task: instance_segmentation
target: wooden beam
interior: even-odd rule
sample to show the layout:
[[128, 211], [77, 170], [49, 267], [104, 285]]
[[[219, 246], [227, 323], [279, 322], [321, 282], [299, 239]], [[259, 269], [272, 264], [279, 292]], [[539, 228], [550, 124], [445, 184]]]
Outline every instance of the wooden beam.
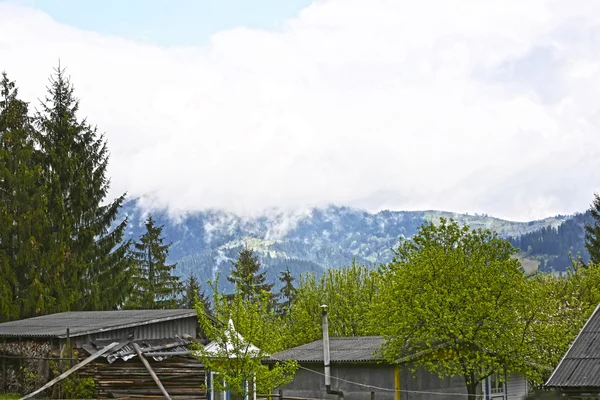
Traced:
[[119, 344], [118, 342], [113, 342], [98, 352], [85, 359], [68, 370], [44, 385], [40, 388], [35, 391], [28, 394], [19, 400], [24, 400], [32, 397], [42, 392], [52, 386], [56, 383], [64, 379], [72, 373], [76, 371], [102, 355], [106, 353]]
[[133, 346], [138, 356], [146, 368], [157, 385], [167, 400], [171, 400], [171, 398], [159, 379], [153, 370], [148, 362], [144, 357], [139, 346], [135, 343], [132, 343]]

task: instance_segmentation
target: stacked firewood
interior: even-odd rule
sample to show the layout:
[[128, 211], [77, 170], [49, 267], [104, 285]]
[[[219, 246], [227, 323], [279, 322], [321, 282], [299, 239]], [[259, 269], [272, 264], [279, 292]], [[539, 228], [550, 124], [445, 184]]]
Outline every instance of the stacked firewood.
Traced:
[[[95, 380], [97, 398], [159, 398], [163, 395], [146, 368], [138, 358], [135, 357], [127, 361], [117, 360], [110, 365], [104, 358], [91, 363], [80, 372], [80, 377], [91, 377]], [[171, 357], [162, 361], [155, 361], [150, 358], [148, 359], [152, 368], [169, 394], [174, 399], [178, 398], [185, 399], [206, 399], [205, 382], [205, 372], [204, 365], [194, 358], [188, 357]]]

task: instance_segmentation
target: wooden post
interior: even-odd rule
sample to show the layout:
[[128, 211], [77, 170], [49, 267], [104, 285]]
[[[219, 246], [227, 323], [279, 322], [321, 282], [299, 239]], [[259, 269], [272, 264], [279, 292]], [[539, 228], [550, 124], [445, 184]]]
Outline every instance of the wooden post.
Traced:
[[68, 364], [70, 368], [74, 365], [73, 361], [73, 356], [71, 340], [70, 335], [70, 329], [66, 327], [66, 342], [67, 350]]
[[375, 400], [375, 392], [371, 391], [370, 395], [370, 399], [373, 400]]
[[23, 385], [22, 384], [23, 377], [22, 370], [22, 359], [19, 355], [18, 362], [18, 370], [16, 374], [17, 386], [17, 392], [19, 392], [20, 394]]
[[[2, 383], [3, 393], [6, 393], [7, 389], [7, 385], [6, 378], [7, 380], [6, 367], [6, 357], [3, 356], [2, 361]], [[6, 354], [6, 338], [4, 338], [3, 343], [3, 352], [5, 356]]]
[[132, 343], [133, 346], [138, 356], [146, 368], [157, 385], [167, 400], [171, 400], [171, 398], [159, 379], [153, 370], [148, 362], [144, 357], [139, 347], [136, 343]]
[[[20, 356], [18, 359], [18, 370], [16, 374], [17, 384], [17, 390], [20, 394], [22, 386], [22, 359]], [[22, 340], [20, 336], [19, 339], [19, 352], [22, 352]]]
[[282, 400], [283, 400], [283, 393], [282, 389], [279, 389], [278, 393], [279, 395], [279, 399]]

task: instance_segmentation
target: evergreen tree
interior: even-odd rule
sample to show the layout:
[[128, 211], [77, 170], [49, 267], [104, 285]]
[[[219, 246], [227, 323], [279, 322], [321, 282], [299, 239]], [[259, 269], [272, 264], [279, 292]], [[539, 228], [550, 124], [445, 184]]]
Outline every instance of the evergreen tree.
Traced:
[[283, 314], [288, 314], [290, 311], [294, 300], [296, 296], [296, 289], [293, 285], [294, 279], [288, 267], [286, 270], [281, 272], [279, 277], [279, 281], [283, 284], [278, 295], [280, 302], [278, 306], [279, 311]]
[[261, 264], [258, 258], [249, 247], [244, 247], [239, 254], [237, 260], [233, 263], [233, 268], [230, 275], [227, 280], [235, 285], [236, 292], [240, 292], [244, 301], [248, 300], [257, 299], [262, 291], [271, 292], [273, 285], [265, 283], [266, 277], [266, 272], [259, 272], [261, 268]]
[[98, 134], [97, 129], [78, 117], [79, 101], [74, 95], [74, 88], [59, 65], [51, 79], [46, 100], [37, 116], [40, 148], [43, 153], [43, 169], [44, 183], [48, 189], [48, 204], [47, 208], [49, 228], [43, 244], [56, 262], [49, 266], [48, 274], [54, 278], [49, 295], [55, 301], [46, 312], [55, 312], [76, 309], [90, 310], [113, 309], [121, 304], [130, 287], [130, 264], [126, 254], [129, 243], [122, 242], [126, 219], [114, 225], [118, 211], [125, 198], [125, 194], [110, 202], [106, 202], [110, 182], [106, 176], [109, 154], [104, 136]]
[[198, 280], [194, 274], [192, 273], [184, 283], [184, 285], [181, 302], [181, 308], [192, 309], [196, 307], [196, 302], [200, 302], [203, 304], [206, 311], [210, 311], [210, 301], [206, 293], [202, 290]]
[[135, 242], [130, 252], [135, 266], [135, 270], [133, 283], [134, 287], [132, 294], [127, 306], [131, 308], [142, 309], [161, 309], [176, 308], [177, 304], [176, 297], [180, 290], [179, 279], [172, 274], [177, 264], [166, 264], [169, 249], [169, 245], [162, 244], [165, 238], [161, 237], [163, 226], [156, 226], [152, 216], [148, 216], [145, 223], [146, 231], [140, 238], [139, 242]]
[[17, 90], [14, 83], [3, 72], [0, 82], [0, 321], [33, 316], [43, 310], [49, 275], [43, 273], [47, 260], [38, 240], [43, 236], [46, 223], [46, 207], [44, 187], [41, 181], [41, 170], [36, 161], [39, 155], [35, 149], [34, 130], [31, 119], [28, 114], [28, 105], [17, 98]]
[[590, 211], [594, 221], [593, 225], [589, 224], [585, 226], [586, 234], [586, 242], [585, 246], [589, 253], [591, 262], [595, 264], [600, 264], [600, 195], [596, 192]]

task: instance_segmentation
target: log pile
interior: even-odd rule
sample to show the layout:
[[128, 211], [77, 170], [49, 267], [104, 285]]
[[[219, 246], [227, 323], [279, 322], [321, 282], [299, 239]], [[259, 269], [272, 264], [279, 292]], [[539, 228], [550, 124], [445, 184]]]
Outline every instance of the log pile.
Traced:
[[47, 341], [25, 340], [11, 340], [9, 341], [5, 340], [0, 341], [0, 391], [17, 392], [31, 391], [41, 386], [49, 376], [49, 370], [48, 359], [51, 355], [51, 344]]
[[[104, 359], [91, 363], [80, 372], [80, 378], [91, 377], [95, 380], [97, 398], [141, 399], [146, 398], [163, 398], [162, 393], [140, 360], [136, 357], [128, 361], [118, 360], [111, 364]], [[171, 357], [165, 360], [158, 362], [149, 359], [151, 366], [167, 391], [173, 399], [206, 399], [205, 380], [205, 366], [197, 360], [190, 357]]]

